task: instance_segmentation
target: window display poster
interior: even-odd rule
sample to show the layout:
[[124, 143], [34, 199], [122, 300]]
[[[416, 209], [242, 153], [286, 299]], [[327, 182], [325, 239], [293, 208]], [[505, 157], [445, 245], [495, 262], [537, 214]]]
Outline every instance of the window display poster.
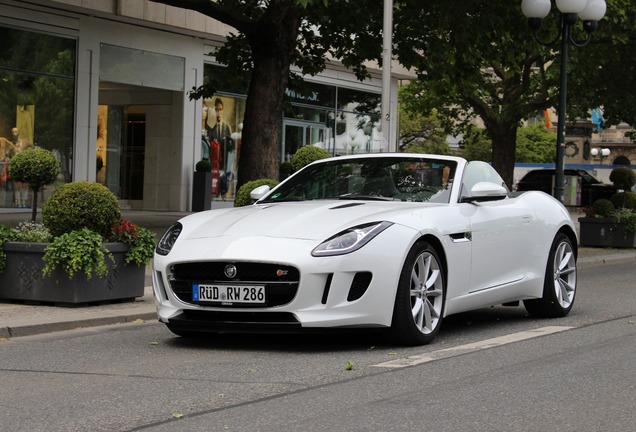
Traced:
[[244, 99], [218, 95], [203, 99], [202, 122], [201, 127], [202, 139], [201, 158], [210, 160], [212, 165], [213, 177], [212, 193], [214, 197], [223, 198], [232, 198], [235, 193], [236, 175], [238, 167], [242, 137], [242, 121], [246, 104]]

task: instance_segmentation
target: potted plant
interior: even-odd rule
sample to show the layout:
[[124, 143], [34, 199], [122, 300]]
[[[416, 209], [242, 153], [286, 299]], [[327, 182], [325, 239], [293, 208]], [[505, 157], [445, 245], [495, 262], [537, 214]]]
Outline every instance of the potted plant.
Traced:
[[0, 226], [0, 299], [61, 304], [88, 304], [98, 302], [133, 299], [144, 295], [145, 267], [152, 257], [155, 245], [154, 233], [122, 219], [118, 201], [109, 189], [101, 184], [89, 182], [75, 182], [62, 185], [52, 194], [42, 211], [43, 223], [22, 223], [16, 227]]
[[604, 199], [597, 200], [586, 211], [586, 217], [579, 218], [580, 228], [580, 246], [630, 248], [636, 247], [636, 193], [629, 191], [636, 182], [636, 174], [628, 167], [618, 167], [611, 172], [610, 178], [619, 191], [610, 200]]
[[203, 159], [195, 164], [195, 170], [193, 178], [192, 201], [192, 211], [196, 212], [199, 211], [210, 210], [211, 208], [212, 167], [211, 162], [207, 159]]

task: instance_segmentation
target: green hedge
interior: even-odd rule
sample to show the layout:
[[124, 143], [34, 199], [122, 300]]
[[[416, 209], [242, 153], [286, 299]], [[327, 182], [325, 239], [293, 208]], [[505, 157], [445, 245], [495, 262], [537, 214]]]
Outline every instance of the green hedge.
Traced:
[[617, 209], [620, 208], [624, 208], [634, 210], [636, 210], [636, 193], [630, 192], [620, 192], [611, 197], [611, 201]]
[[327, 151], [318, 147], [312, 146], [303, 146], [292, 156], [291, 161], [292, 167], [295, 172], [307, 165], [317, 160], [327, 158], [331, 156]]
[[251, 191], [260, 186], [267, 185], [271, 188], [278, 185], [278, 181], [270, 179], [257, 179], [246, 183], [239, 188], [235, 196], [234, 203], [234, 207], [246, 206], [254, 203], [250, 196]]
[[107, 187], [98, 183], [83, 181], [62, 184], [51, 196], [43, 208], [42, 213], [43, 224], [48, 228], [52, 235], [56, 237], [69, 232], [87, 228], [99, 234], [106, 239], [110, 233], [111, 227], [121, 219], [120, 207], [116, 197]]

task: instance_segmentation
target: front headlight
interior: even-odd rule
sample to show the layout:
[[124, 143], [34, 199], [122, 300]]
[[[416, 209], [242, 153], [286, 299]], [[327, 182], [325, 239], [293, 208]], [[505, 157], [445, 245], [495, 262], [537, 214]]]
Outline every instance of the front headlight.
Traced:
[[170, 227], [163, 235], [159, 241], [156, 248], [156, 253], [160, 255], [166, 255], [170, 252], [182, 230], [183, 227], [181, 223], [177, 222]]
[[318, 246], [312, 252], [312, 256], [318, 257], [340, 255], [347, 254], [358, 250], [387, 228], [394, 223], [384, 221], [382, 222], [376, 222], [355, 227], [346, 230], [326, 240]]

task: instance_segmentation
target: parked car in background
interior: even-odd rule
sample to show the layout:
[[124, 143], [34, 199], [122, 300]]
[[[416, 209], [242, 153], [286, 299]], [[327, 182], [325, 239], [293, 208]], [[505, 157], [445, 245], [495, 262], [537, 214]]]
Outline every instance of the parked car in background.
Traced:
[[[583, 169], [564, 169], [564, 176], [574, 176], [578, 177], [581, 184], [581, 206], [585, 207], [590, 205], [599, 198], [609, 199], [617, 192], [616, 188], [612, 185], [604, 183], [599, 180], [587, 171]], [[523, 176], [521, 180], [517, 183], [516, 190], [520, 192], [527, 191], [542, 191], [551, 195], [553, 194], [553, 189], [555, 169], [538, 169], [530, 171]]]

